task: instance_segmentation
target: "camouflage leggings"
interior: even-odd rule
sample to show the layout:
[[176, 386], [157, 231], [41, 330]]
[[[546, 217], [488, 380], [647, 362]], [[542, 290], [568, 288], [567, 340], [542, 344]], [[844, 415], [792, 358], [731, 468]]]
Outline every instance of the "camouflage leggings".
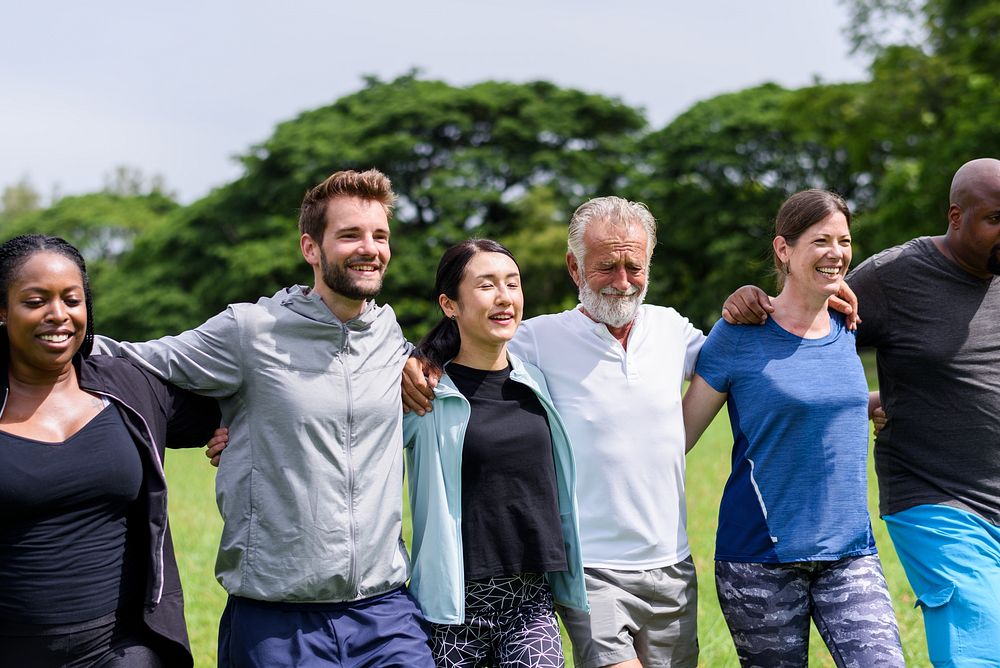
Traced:
[[838, 668], [903, 667], [904, 663], [897, 626], [886, 584], [877, 554], [828, 562], [817, 561], [780, 564], [716, 562], [716, 583], [720, 604], [743, 667], [759, 666], [771, 668], [805, 668], [808, 664], [808, 641], [812, 617]]

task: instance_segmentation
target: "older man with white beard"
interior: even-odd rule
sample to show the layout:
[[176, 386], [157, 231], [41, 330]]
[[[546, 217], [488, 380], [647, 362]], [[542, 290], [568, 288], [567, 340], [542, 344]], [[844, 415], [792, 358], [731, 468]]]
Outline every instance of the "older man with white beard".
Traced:
[[650, 261], [656, 240], [656, 221], [644, 205], [613, 196], [588, 201], [576, 210], [569, 225], [567, 267], [579, 290], [579, 306], [571, 310], [524, 321], [511, 345], [512, 352], [542, 369], [554, 402], [569, 431], [578, 468], [577, 483], [583, 556], [591, 614], [568, 609], [559, 611], [572, 639], [576, 665], [581, 668], [604, 666], [697, 666], [697, 580], [686, 534], [684, 431], [681, 410], [682, 381], [691, 375], [705, 336], [672, 308], [644, 305]]
[[[524, 321], [508, 349], [540, 368], [570, 436], [576, 461], [580, 529], [590, 613], [559, 609], [572, 641], [577, 668], [693, 667], [697, 665], [697, 582], [686, 534], [685, 475], [685, 439], [681, 408], [682, 381], [691, 376], [705, 336], [672, 308], [644, 305], [650, 260], [656, 241], [656, 221], [644, 205], [611, 196], [587, 201], [576, 210], [569, 224], [567, 267], [579, 290], [580, 304], [574, 309]], [[403, 381], [405, 406], [418, 412], [429, 410], [434, 380], [426, 383], [418, 362], [409, 361]]]

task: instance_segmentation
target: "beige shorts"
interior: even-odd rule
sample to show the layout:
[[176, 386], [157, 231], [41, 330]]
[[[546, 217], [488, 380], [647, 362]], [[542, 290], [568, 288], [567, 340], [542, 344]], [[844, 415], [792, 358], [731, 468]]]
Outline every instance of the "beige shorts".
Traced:
[[574, 661], [577, 668], [596, 668], [639, 658], [645, 668], [696, 668], [698, 661], [697, 616], [697, 579], [693, 561], [690, 556], [683, 561], [667, 567], [643, 571], [628, 571], [594, 568], [585, 568], [586, 587], [591, 608], [590, 613], [559, 606], [558, 611], [572, 642]]

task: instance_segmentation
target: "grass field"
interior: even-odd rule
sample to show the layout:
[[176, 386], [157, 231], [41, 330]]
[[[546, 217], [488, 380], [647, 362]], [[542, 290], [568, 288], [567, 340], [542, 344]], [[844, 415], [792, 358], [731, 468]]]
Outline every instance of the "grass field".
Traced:
[[[185, 590], [188, 628], [198, 668], [215, 667], [217, 623], [225, 603], [225, 593], [214, 578], [214, 561], [221, 525], [214, 499], [214, 472], [201, 451], [170, 451], [166, 467], [170, 488], [170, 516], [177, 555]], [[713, 555], [718, 506], [723, 486], [728, 475], [731, 440], [727, 416], [724, 409], [694, 450], [689, 454], [687, 465], [688, 531], [699, 576], [699, 636], [701, 647], [700, 667], [725, 668], [738, 666], [729, 633], [720, 612], [715, 593]], [[914, 608], [914, 599], [882, 522], [877, 517], [875, 482], [871, 472], [869, 498], [876, 538], [899, 624], [907, 666], [929, 666], [919, 610]], [[813, 628], [810, 666], [834, 666], [832, 660]], [[567, 666], [573, 665], [567, 650]]]

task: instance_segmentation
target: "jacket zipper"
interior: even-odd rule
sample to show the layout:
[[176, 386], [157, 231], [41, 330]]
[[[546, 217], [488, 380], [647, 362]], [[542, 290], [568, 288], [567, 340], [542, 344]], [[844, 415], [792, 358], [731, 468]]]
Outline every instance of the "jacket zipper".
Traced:
[[[161, 599], [164, 584], [163, 565], [163, 547], [167, 523], [166, 508], [163, 521], [156, 535], [156, 546], [154, 550], [154, 574], [155, 584], [152, 602], [153, 606], [158, 605]], [[143, 415], [118, 396], [107, 392], [96, 390], [87, 390], [115, 401], [139, 417], [148, 436], [148, 444], [152, 451], [152, 459], [161, 481], [166, 489], [166, 478], [157, 449], [154, 435]]]
[[348, 586], [354, 597], [358, 597], [357, 554], [357, 540], [355, 523], [354, 498], [355, 474], [352, 455], [353, 437], [353, 402], [350, 370], [345, 361], [346, 354], [349, 348], [349, 329], [343, 325], [343, 331], [344, 341], [338, 355], [344, 374], [347, 399], [347, 426], [345, 438], [345, 451], [347, 466], [347, 505], [349, 536], [349, 561]]

